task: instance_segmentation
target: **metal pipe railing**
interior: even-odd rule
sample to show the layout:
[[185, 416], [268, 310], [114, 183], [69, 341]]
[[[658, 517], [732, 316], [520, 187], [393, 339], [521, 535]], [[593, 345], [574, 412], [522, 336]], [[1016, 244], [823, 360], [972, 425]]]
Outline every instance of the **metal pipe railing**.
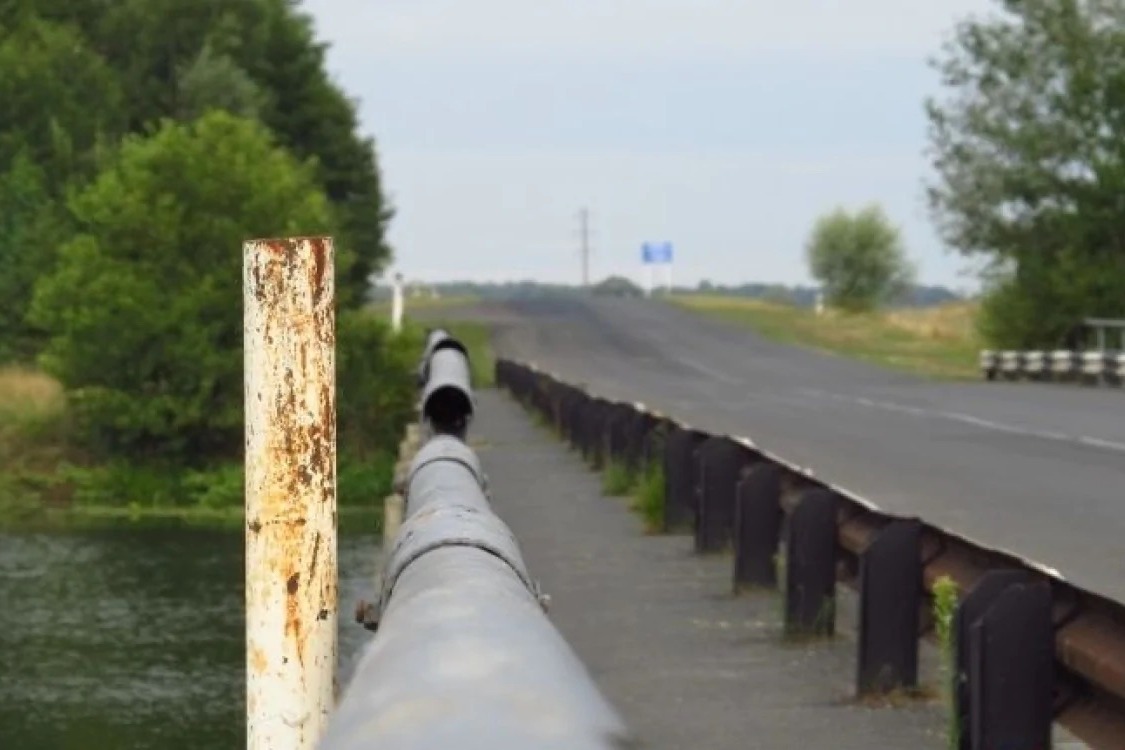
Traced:
[[407, 478], [404, 520], [384, 567], [379, 601], [369, 625], [378, 632], [362, 653], [352, 680], [319, 746], [323, 750], [430, 750], [451, 747], [467, 750], [607, 750], [632, 746], [628, 730], [545, 613], [546, 600], [529, 574], [512, 531], [490, 508], [487, 479], [475, 454], [462, 438], [473, 408], [467, 355], [460, 343], [450, 344], [448, 334], [433, 332], [419, 373], [424, 373], [422, 411], [434, 436], [416, 454]]

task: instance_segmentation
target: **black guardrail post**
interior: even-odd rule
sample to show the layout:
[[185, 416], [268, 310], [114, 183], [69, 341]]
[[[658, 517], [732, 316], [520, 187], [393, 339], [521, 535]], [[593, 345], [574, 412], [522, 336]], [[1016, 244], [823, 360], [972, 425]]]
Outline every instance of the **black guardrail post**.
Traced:
[[689, 531], [694, 527], [696, 478], [694, 465], [696, 451], [708, 437], [705, 433], [685, 427], [673, 427], [665, 441], [664, 456], [665, 492], [664, 505], [664, 531], [669, 532]]
[[1054, 675], [1054, 638], [1050, 587], [1026, 570], [990, 570], [959, 603], [954, 622], [956, 663], [955, 686], [961, 750], [983, 750], [987, 748], [1050, 748]]
[[837, 549], [836, 522], [837, 498], [831, 491], [821, 488], [811, 488], [803, 491], [788, 521], [786, 544], [785, 573], [785, 630], [788, 635], [830, 636], [834, 634], [836, 605], [835, 597]]
[[751, 463], [752, 457], [746, 448], [725, 437], [714, 437], [709, 439], [700, 447], [701, 465], [700, 500], [695, 535], [695, 552], [700, 553], [718, 552], [727, 548], [732, 542], [735, 513], [737, 486], [742, 477], [742, 473]]
[[894, 520], [882, 529], [860, 555], [860, 601], [857, 680], [857, 695], [885, 694], [902, 688], [916, 688], [918, 680], [918, 658], [919, 612], [923, 587], [920, 548], [922, 523], [916, 519]]
[[627, 437], [628, 423], [632, 415], [632, 410], [629, 405], [617, 402], [612, 402], [607, 409], [603, 426], [603, 439], [604, 463], [613, 462], [623, 462], [625, 454], [625, 445]]
[[630, 471], [639, 472], [644, 466], [644, 459], [646, 451], [646, 440], [649, 433], [660, 419], [640, 406], [635, 406], [633, 410], [633, 414], [630, 421], [626, 444], [625, 459], [626, 466]]
[[782, 469], [772, 462], [762, 461], [751, 467], [746, 477], [739, 482], [737, 489], [734, 538], [735, 556], [733, 571], [733, 588], [736, 593], [743, 587], [760, 587], [777, 589], [777, 560], [783, 515], [780, 503]]
[[953, 621], [954, 671], [952, 676], [956, 718], [960, 729], [958, 750], [972, 750], [968, 728], [970, 724], [970, 700], [969, 683], [970, 661], [969, 632], [971, 624], [977, 621], [1006, 588], [1014, 585], [1030, 583], [1033, 579], [1027, 571], [1012, 569], [989, 571], [959, 601]]
[[654, 417], [654, 421], [645, 434], [641, 460], [642, 467], [647, 471], [658, 467], [663, 470], [664, 466], [665, 445], [668, 438], [675, 426], [673, 422], [666, 418]]
[[588, 397], [583, 392], [575, 390], [569, 398], [564, 408], [564, 435], [571, 448], [577, 449], [579, 445], [579, 438], [581, 427], [581, 416], [584, 405]]
[[597, 423], [599, 418], [600, 400], [593, 397], [588, 397], [582, 403], [579, 410], [577, 437], [577, 447], [585, 460], [590, 462], [595, 452], [598, 434]]
[[584, 446], [584, 454], [587, 460], [596, 471], [604, 468], [611, 457], [607, 449], [607, 432], [613, 412], [614, 404], [600, 398], [593, 398], [586, 415], [586, 442]]

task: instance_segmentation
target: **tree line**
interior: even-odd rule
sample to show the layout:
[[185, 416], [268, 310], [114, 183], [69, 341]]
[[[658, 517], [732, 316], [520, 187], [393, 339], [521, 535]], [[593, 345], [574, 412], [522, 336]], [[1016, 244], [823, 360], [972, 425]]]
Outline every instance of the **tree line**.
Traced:
[[[408, 296], [416, 291], [425, 294], [436, 293], [442, 297], [467, 297], [489, 301], [508, 301], [567, 297], [582, 293], [582, 288], [576, 285], [544, 283], [531, 280], [504, 282], [481, 282], [461, 281], [439, 282], [424, 285], [424, 292], [419, 288], [407, 289]], [[751, 282], [739, 284], [721, 284], [705, 279], [694, 285], [677, 284], [673, 286], [673, 294], [701, 294], [755, 299], [802, 307], [811, 307], [815, 305], [819, 289], [810, 285]], [[955, 292], [941, 285], [907, 284], [900, 290], [900, 294], [889, 301], [893, 305], [907, 307], [923, 307], [957, 301], [962, 298]], [[392, 297], [392, 286], [380, 285], [373, 290], [372, 299], [387, 300]], [[644, 293], [640, 287], [631, 283], [631, 290], [624, 293], [633, 296]]]
[[392, 212], [384, 195], [374, 141], [360, 132], [355, 103], [330, 79], [325, 63], [326, 45], [317, 39], [311, 20], [294, 0], [0, 0], [0, 300], [0, 363], [37, 363], [60, 380], [67, 392], [74, 439], [99, 460], [204, 469], [238, 459], [242, 432], [241, 243], [251, 237], [325, 233], [336, 238], [339, 318], [339, 426], [342, 442], [359, 453], [393, 446], [411, 406], [405, 342], [392, 342], [380, 324], [359, 312], [372, 278], [391, 258], [385, 234]]

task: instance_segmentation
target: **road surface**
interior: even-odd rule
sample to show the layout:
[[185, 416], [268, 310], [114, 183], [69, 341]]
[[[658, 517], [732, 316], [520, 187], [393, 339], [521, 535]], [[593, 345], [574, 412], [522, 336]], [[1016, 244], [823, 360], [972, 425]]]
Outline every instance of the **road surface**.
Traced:
[[747, 436], [760, 446], [892, 512], [917, 515], [990, 546], [1003, 548], [1051, 567], [1072, 582], [1119, 599], [1125, 598], [1125, 496], [1125, 392], [1054, 385], [986, 383], [936, 383], [839, 357], [773, 343], [741, 327], [709, 319], [654, 301], [575, 298], [511, 303], [492, 312], [498, 353], [537, 364], [609, 398], [638, 401], [706, 431]]

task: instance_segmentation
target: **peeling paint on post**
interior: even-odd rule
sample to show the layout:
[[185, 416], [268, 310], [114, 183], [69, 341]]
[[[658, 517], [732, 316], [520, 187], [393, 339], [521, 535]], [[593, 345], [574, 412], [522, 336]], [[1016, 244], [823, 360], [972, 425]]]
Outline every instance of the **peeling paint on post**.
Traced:
[[331, 238], [253, 240], [244, 244], [244, 295], [246, 524], [247, 750], [313, 750], [334, 707], [338, 604], [336, 504], [336, 440], [334, 250]]

